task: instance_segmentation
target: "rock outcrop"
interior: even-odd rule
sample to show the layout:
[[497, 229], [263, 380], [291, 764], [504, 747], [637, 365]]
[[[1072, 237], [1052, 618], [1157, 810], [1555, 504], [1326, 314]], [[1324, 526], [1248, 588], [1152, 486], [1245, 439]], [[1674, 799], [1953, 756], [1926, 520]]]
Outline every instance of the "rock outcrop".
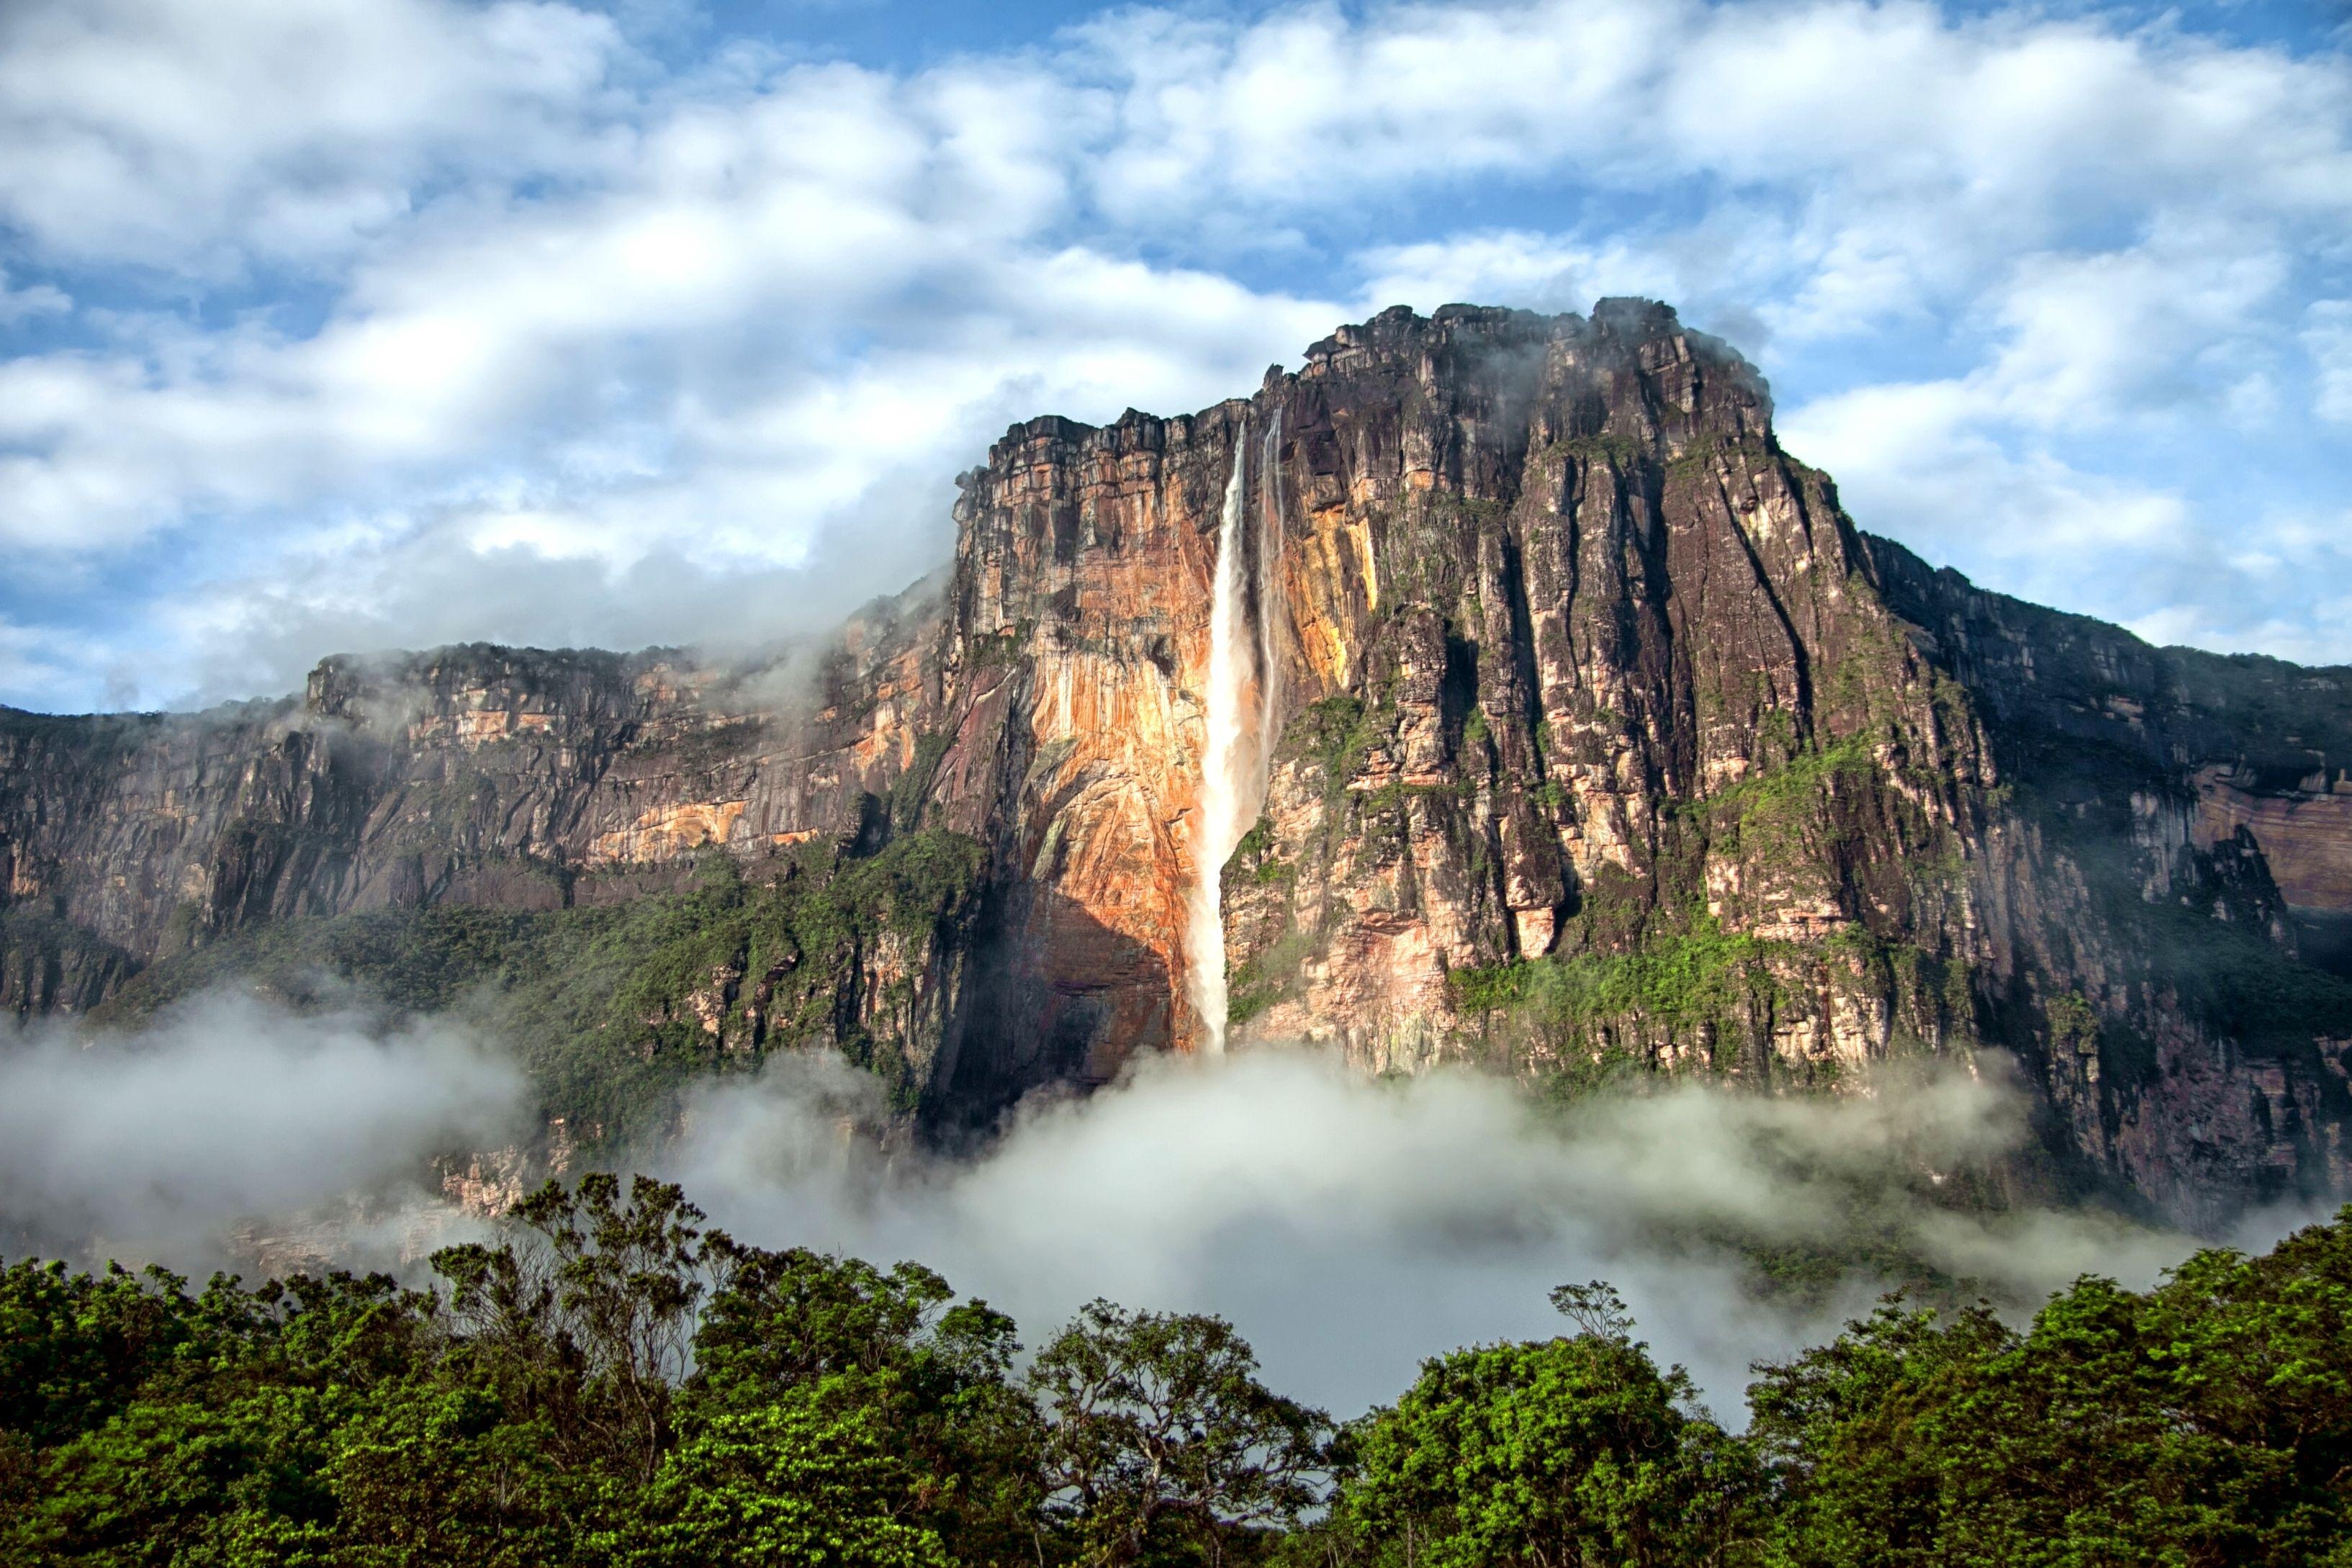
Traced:
[[[718, 1058], [822, 1040], [887, 1056], [914, 1113], [934, 1130], [976, 1126], [1041, 1085], [1102, 1081], [1136, 1051], [1193, 1048], [1208, 1037], [1182, 980], [1188, 964], [1224, 963], [1235, 1044], [1313, 1038], [1380, 1072], [1462, 1060], [1532, 1077], [1652, 1069], [1711, 1073], [1762, 1088], [1832, 1087], [1888, 1055], [2010, 1049], [2040, 1090], [2057, 1167], [2203, 1223], [2253, 1202], [2345, 1186], [2352, 868], [2352, 673], [2151, 648], [2116, 629], [1986, 594], [1852, 526], [1827, 479], [1779, 447], [1764, 384], [1737, 354], [1648, 301], [1608, 300], [1587, 318], [1454, 307], [1346, 327], [1253, 395], [1183, 417], [1016, 426], [961, 483], [957, 556], [945, 581], [870, 610], [828, 647], [762, 674], [706, 668], [690, 658], [457, 648], [393, 661], [330, 660], [300, 700], [186, 717], [0, 718], [0, 999], [20, 1013], [79, 1009], [248, 930], [368, 910], [568, 910], [673, 895], [717, 849], [754, 886], [848, 881], [836, 959], [806, 968], [750, 923], [656, 1011]], [[1241, 465], [1262, 815], [1223, 869], [1225, 952], [1188, 952], [1219, 510]], [[858, 870], [921, 834], [927, 867], [971, 854], [974, 882]]]
[[820, 656], [796, 655], [751, 671], [705, 669], [682, 654], [553, 653], [472, 645], [385, 659], [331, 658], [313, 673], [302, 699], [238, 705], [197, 714], [62, 718], [0, 710], [0, 889], [12, 913], [39, 912], [144, 963], [260, 921], [455, 902], [530, 910], [623, 900], [677, 882], [678, 870], [707, 847], [754, 858], [820, 837], [878, 833], [884, 826], [861, 816], [911, 761], [915, 716], [937, 698], [927, 679], [936, 594], [872, 607]]

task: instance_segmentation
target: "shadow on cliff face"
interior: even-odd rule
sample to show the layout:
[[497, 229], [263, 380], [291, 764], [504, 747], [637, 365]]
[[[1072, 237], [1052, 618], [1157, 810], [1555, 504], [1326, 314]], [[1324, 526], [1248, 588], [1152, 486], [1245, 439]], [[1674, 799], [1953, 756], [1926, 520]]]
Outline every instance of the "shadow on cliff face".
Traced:
[[2144, 1284], [2191, 1249], [2189, 1239], [2087, 1212], [1956, 1208], [1944, 1194], [2026, 1135], [2021, 1098], [1994, 1076], [1924, 1072], [1835, 1102], [1770, 1099], [1687, 1088], [1549, 1110], [1493, 1078], [1445, 1074], [1403, 1082], [1370, 1081], [1316, 1053], [1268, 1050], [1213, 1062], [1152, 1058], [1091, 1098], [1034, 1107], [985, 1154], [958, 1162], [877, 1154], [849, 1131], [871, 1110], [869, 1085], [828, 1061], [779, 1058], [759, 1080], [706, 1090], [658, 1165], [739, 1237], [927, 1262], [1038, 1332], [1098, 1294], [1137, 1305], [1221, 1311], [1240, 1324], [1284, 1387], [1345, 1411], [1394, 1394], [1422, 1357], [1464, 1342], [1557, 1332], [1548, 1289], [1600, 1276], [1619, 1284], [1661, 1352], [1688, 1363], [1719, 1410], [1737, 1412], [1750, 1362], [1820, 1340], [1895, 1278], [1927, 1279], [1956, 1295], [1986, 1292], [2023, 1309], [2086, 1270]]
[[973, 924], [989, 935], [976, 951], [956, 1056], [939, 1075], [938, 1114], [926, 1131], [940, 1150], [970, 1152], [1022, 1096], [1042, 1084], [1098, 1086], [1113, 1079], [1130, 1057], [1164, 1052], [1173, 1038], [1175, 979], [1163, 955], [1132, 934], [1112, 929], [1079, 902], [1046, 884], [1024, 880], [996, 891]]

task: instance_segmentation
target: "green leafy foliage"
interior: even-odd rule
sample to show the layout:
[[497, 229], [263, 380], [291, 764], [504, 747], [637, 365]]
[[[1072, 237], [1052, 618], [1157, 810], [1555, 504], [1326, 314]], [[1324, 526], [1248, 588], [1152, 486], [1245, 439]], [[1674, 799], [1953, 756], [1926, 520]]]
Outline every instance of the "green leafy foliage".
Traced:
[[1979, 1310], [1938, 1317], [1890, 1304], [1825, 1347], [1765, 1371], [1751, 1394], [1755, 1441], [1775, 1480], [1777, 1560], [1795, 1564], [1945, 1564], [2140, 1563], [2251, 1565], [2352, 1562], [2352, 1210], [2332, 1225], [2299, 1232], [2264, 1258], [2202, 1252], [2146, 1295], [2088, 1278], [2052, 1302], [2021, 1335]]
[[698, 867], [693, 887], [616, 905], [518, 912], [446, 906], [268, 922], [156, 965], [136, 978], [111, 1011], [131, 1020], [231, 979], [301, 1005], [342, 1005], [356, 998], [402, 1014], [452, 1012], [513, 1046], [547, 1110], [564, 1117], [584, 1142], [620, 1142], [667, 1119], [684, 1083], [714, 1065], [715, 1045], [697, 997], [719, 1017], [738, 1063], [751, 1060], [750, 1008], [768, 986], [762, 1016], [765, 1049], [832, 1045], [886, 1080], [901, 1109], [911, 1109], [919, 1091], [902, 1039], [863, 1026], [845, 1005], [861, 956], [887, 939], [921, 948], [971, 907], [985, 851], [971, 837], [930, 828], [898, 836], [871, 858], [844, 858], [828, 846], [770, 865], [756, 880], [731, 857], [713, 852]]
[[1688, 1375], [1679, 1367], [1662, 1372], [1632, 1334], [1612, 1290], [1598, 1285], [1563, 1288], [1554, 1299], [1581, 1322], [1574, 1336], [1459, 1351], [1424, 1363], [1420, 1378], [1393, 1408], [1373, 1412], [1355, 1431], [1338, 1513], [1359, 1552], [1382, 1562], [1397, 1555], [1437, 1568], [1478, 1568], [1486, 1563], [1602, 1563], [1637, 1567], [1720, 1562], [1755, 1484], [1746, 1452], [1699, 1410]]
[[1328, 796], [1335, 802], [1342, 797], [1368, 752], [1380, 737], [1382, 727], [1381, 710], [1352, 695], [1339, 694], [1312, 703], [1290, 722], [1284, 734], [1284, 752], [1312, 759], [1319, 763]]
[[156, 1268], [138, 1277], [114, 1266], [100, 1274], [68, 1274], [62, 1263], [21, 1261], [0, 1276], [0, 1424], [37, 1447], [58, 1443], [97, 1425], [121, 1407], [134, 1389], [166, 1367], [194, 1335], [191, 1323], [165, 1305], [164, 1296], [184, 1283]]
[[1725, 931], [1702, 912], [1693, 917], [1685, 930], [1662, 931], [1631, 952], [1583, 952], [1454, 972], [1449, 978], [1458, 1008], [1473, 1013], [1514, 1012], [1528, 1015], [1564, 1035], [1580, 1036], [1596, 1023], [1642, 1015], [1670, 1023], [1690, 1023], [1724, 1016], [1741, 1007], [1769, 981], [1761, 965], [1765, 944], [1754, 936]]
[[925, 1268], [748, 1247], [712, 1230], [675, 1186], [596, 1175], [531, 1195], [501, 1238], [437, 1254], [440, 1292], [341, 1274], [257, 1286], [18, 1262], [0, 1273], [0, 1563], [209, 1568], [644, 1568], [793, 1563], [854, 1568], [1283, 1563], [1327, 1568], [1644, 1568], [1717, 1563], [1800, 1568], [2352, 1564], [2352, 1209], [2257, 1258], [2208, 1250], [2144, 1293], [2088, 1277], [2016, 1327], [1980, 1307], [1931, 1311], [1893, 1298], [1830, 1342], [1757, 1371], [1746, 1435], [1730, 1434], [1697, 1405], [1688, 1374], [1655, 1362], [1613, 1290], [1597, 1281], [1554, 1291], [1568, 1333], [1435, 1355], [1395, 1402], [1342, 1428], [1265, 1385], [1248, 1344], [1222, 1319], [1089, 1305], [1018, 1372], [1013, 1324]]
[[1171, 1548], [1189, 1546], [1215, 1560], [1226, 1538], [1251, 1526], [1292, 1522], [1318, 1500], [1328, 1417], [1265, 1388], [1248, 1344], [1223, 1321], [1209, 1317], [1129, 1311], [1097, 1300], [1039, 1353], [1027, 1378], [1045, 1422], [1043, 1455], [1048, 1515], [1066, 1526], [1089, 1563], [1121, 1564], [1167, 1559]]
[[2096, 1014], [2086, 999], [2077, 993], [2069, 992], [2053, 997], [2046, 1005], [2050, 1041], [2054, 1049], [2067, 1055], [2095, 1053], [2099, 1037], [2099, 1026]]
[[1317, 941], [1313, 934], [1293, 929], [1231, 972], [1229, 978], [1228, 1021], [1235, 1026], [1253, 1018], [1288, 994], [1301, 973], [1302, 965], [1316, 952]]
[[1715, 795], [1708, 804], [1718, 820], [1735, 829], [1742, 845], [1759, 838], [1786, 839], [1794, 837], [1818, 813], [1823, 797], [1838, 781], [1866, 778], [1877, 771], [1875, 757], [1866, 737], [1853, 736], [1820, 749], [1800, 751], [1787, 763], [1745, 779]]
[[1324, 1421], [1257, 1383], [1247, 1346], [1219, 1319], [1090, 1309], [1018, 1376], [1013, 1323], [924, 1268], [750, 1247], [711, 1229], [676, 1186], [593, 1173], [569, 1190], [551, 1183], [516, 1207], [506, 1237], [446, 1248], [431, 1259], [445, 1289], [429, 1294], [343, 1274], [247, 1288], [219, 1276], [199, 1293], [168, 1272], [79, 1274], [29, 1261], [0, 1270], [0, 1562], [34, 1568], [73, 1563], [223, 1568], [667, 1567], [723, 1563], [926, 1568], [967, 1563], [1192, 1562], [1314, 1502]]
[[903, 1518], [910, 1489], [909, 1467], [887, 1447], [887, 1433], [873, 1409], [828, 1410], [820, 1393], [796, 1391], [752, 1410], [714, 1414], [667, 1458], [624, 1533], [618, 1560], [635, 1568], [704, 1568], [718, 1564], [805, 1563], [812, 1568], [944, 1568], [949, 1560], [938, 1534]]
[[889, 1269], [796, 1248], [774, 1252], [722, 1246], [725, 1283], [701, 1318], [689, 1403], [697, 1417], [759, 1412], [783, 1399], [814, 1411], [794, 1421], [861, 1419], [889, 1438], [889, 1456], [900, 1468], [894, 1515], [966, 1561], [1000, 1561], [1028, 1554], [1044, 1490], [1034, 1462], [1039, 1437], [1035, 1408], [1010, 1378], [1017, 1345], [1013, 1321], [977, 1301], [958, 1302], [945, 1279], [917, 1263], [901, 1263]]

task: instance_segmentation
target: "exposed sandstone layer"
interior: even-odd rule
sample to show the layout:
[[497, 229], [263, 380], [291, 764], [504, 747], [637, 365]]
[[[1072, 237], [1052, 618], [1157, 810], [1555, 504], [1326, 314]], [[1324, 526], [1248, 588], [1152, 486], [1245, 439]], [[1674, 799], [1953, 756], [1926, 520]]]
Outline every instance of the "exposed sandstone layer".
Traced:
[[933, 593], [872, 608], [823, 651], [750, 671], [703, 668], [676, 651], [625, 656], [465, 646], [381, 660], [330, 659], [312, 674], [302, 699], [240, 705], [197, 714], [55, 718], [0, 710], [0, 882], [11, 912], [41, 912], [143, 962], [259, 920], [453, 902], [529, 909], [624, 899], [675, 880], [674, 868], [711, 847], [751, 858], [825, 836], [854, 837], [912, 756], [915, 715], [935, 701]]
[[[2083, 1179], [2134, 1189], [2186, 1218], [2345, 1183], [2347, 991], [2315, 967], [2352, 910], [2352, 678], [2148, 647], [2118, 630], [1987, 595], [1853, 529], [1826, 480], [1779, 447], [1763, 384], [1737, 354], [1646, 301], [1604, 301], [1589, 319], [1462, 308], [1346, 327], [1255, 394], [1185, 417], [1017, 426], [961, 484], [957, 557], [942, 589], [875, 609], [814, 658], [814, 698], [677, 655], [542, 654], [482, 647], [321, 668], [303, 699], [196, 717], [0, 721], [0, 882], [9, 900], [0, 998], [20, 1012], [87, 1008], [137, 968], [258, 923], [373, 909], [603, 904], [675, 887], [698, 857], [723, 848], [759, 883], [846, 877], [845, 946], [821, 963], [751, 927], [805, 895], [779, 893], [648, 1014], [646, 1043], [689, 1037], [720, 1060], [788, 1043], [903, 1036], [891, 1069], [931, 1126], [975, 1125], [1041, 1085], [1102, 1081], [1134, 1052], [1194, 1046], [1185, 947], [1220, 502], [1244, 463], [1252, 637], [1272, 660], [1265, 814], [1224, 869], [1226, 951], [1237, 1040], [1322, 1039], [1373, 1071], [1463, 1059], [1531, 1076], [1665, 1068], [1773, 1085], [1833, 1085], [1889, 1054], [2011, 1048], [2044, 1100], [2049, 1148]], [[919, 828], [977, 843], [977, 893], [901, 899], [856, 868]]]
[[[1307, 670], [1296, 693], [1339, 692], [1285, 749], [1271, 794], [1267, 829], [1244, 878], [1276, 896], [1244, 900], [1237, 958], [1275, 995], [1259, 1032], [1329, 1035], [1376, 1069], [1417, 1066], [1471, 1046], [1445, 978], [1513, 960], [1637, 942], [1649, 923], [1821, 942], [1873, 916], [1937, 942], [1965, 905], [1957, 888], [1923, 883], [1906, 862], [1950, 840], [1970, 792], [1991, 783], [1980, 737], [1965, 708], [1938, 707], [1930, 676], [1859, 570], [1858, 546], [1821, 479], [1778, 451], [1761, 384], [1722, 344], [1683, 331], [1663, 307], [1606, 303], [1591, 321], [1458, 310], [1429, 322], [1392, 314], [1318, 346], [1286, 395], [1287, 470], [1308, 540], [1350, 541], [1349, 594], [1315, 595], [1318, 641], [1348, 659]], [[1728, 798], [1799, 765], [1808, 769], [1803, 799], [1861, 823], [1824, 855], [1796, 819], [1708, 836], [1680, 808]], [[1850, 1061], [1884, 1046], [1833, 1020], [1835, 975], [1806, 979], [1818, 1005], [1770, 1021], [1785, 1054]], [[1649, 1054], [1737, 1056], [1704, 1031], [1649, 1040]], [[1284, 986], [1275, 948], [1306, 948], [1297, 984]]]
[[2352, 751], [2352, 671], [2149, 646], [2114, 626], [1988, 594], [1882, 540], [1867, 542], [1888, 599], [1981, 714], [2015, 788], [1986, 837], [1978, 880], [1985, 891], [1986, 1035], [2028, 1052], [2074, 1146], [2176, 1213], [2210, 1217], [2249, 1195], [2344, 1189], [2347, 1028], [2339, 981], [2318, 967], [2347, 973], [2330, 879], [2345, 855], [2332, 787]]
[[[991, 665], [934, 793], [999, 847], [988, 998], [966, 1030], [950, 1100], [985, 1107], [1043, 1075], [1097, 1077], [1128, 1050], [1186, 1043], [1179, 910], [1198, 758], [1211, 542], [1235, 454], [1255, 464], [1255, 550], [1279, 549], [1260, 626], [1277, 656], [1280, 743], [1261, 821], [1225, 869], [1228, 956], [1239, 1039], [1333, 1041], [1370, 1071], [1468, 1059], [1533, 1075], [1640, 1066], [1706, 1070], [1759, 1084], [1834, 1084], [1886, 1055], [1992, 1042], [2015, 1050], [2051, 1106], [2053, 1151], [2085, 1179], [2128, 1186], [2191, 1218], [2263, 1196], [2343, 1185], [2347, 1103], [2329, 992], [2290, 1018], [2248, 994], [2306, 981], [2298, 893], [2323, 889], [2345, 844], [2310, 784], [2347, 710], [2335, 673], [2275, 670], [2286, 686], [2262, 699], [2211, 674], [2231, 662], [2149, 650], [2122, 633], [1984, 595], [1854, 531], [1826, 479], [1778, 447], [1763, 386], [1738, 357], [1650, 304], [1616, 300], [1586, 320], [1452, 308], [1429, 321], [1395, 311], [1314, 346], [1297, 374], [1273, 374], [1251, 402], [1168, 423], [1131, 416], [1103, 431], [1042, 420], [1014, 432], [967, 483], [954, 610], [960, 651], [985, 642]], [[2237, 936], [2223, 981], [2189, 972], [2179, 932], [2141, 928], [2175, 911]], [[2021, 641], [1941, 629], [1954, 615], [2030, 627]], [[2189, 669], [2200, 693], [2164, 709], [2162, 671]], [[2122, 773], [2107, 764], [2119, 744], [2145, 761]]]
[[2323, 773], [2293, 792], [2260, 793], [2257, 780], [2242, 767], [2213, 764], [2200, 770], [2195, 779], [2199, 810], [2192, 832], [2199, 846], [2209, 850], [2244, 833], [2259, 846], [2287, 909], [2299, 914], [2331, 915], [2352, 911], [2352, 780], [2339, 770], [2332, 778]]
[[941, 822], [990, 846], [994, 892], [960, 1053], [941, 1090], [956, 1100], [994, 1106], [1045, 1080], [1103, 1080], [1136, 1048], [1163, 1048], [1199, 1032], [1183, 998], [1183, 902], [1202, 747], [1208, 595], [1221, 496], [1242, 435], [1243, 405], [1164, 422], [1134, 414], [1100, 431], [1049, 417], [1015, 428], [965, 480], [949, 620], [940, 764], [929, 786]]

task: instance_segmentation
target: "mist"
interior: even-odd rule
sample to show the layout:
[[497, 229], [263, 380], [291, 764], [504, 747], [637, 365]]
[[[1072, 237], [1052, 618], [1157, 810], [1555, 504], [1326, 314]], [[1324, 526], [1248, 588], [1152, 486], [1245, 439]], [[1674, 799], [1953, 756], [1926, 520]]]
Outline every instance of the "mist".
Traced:
[[[1092, 1096], [1041, 1096], [980, 1153], [951, 1159], [872, 1134], [890, 1122], [876, 1080], [828, 1053], [780, 1055], [757, 1073], [704, 1079], [667, 1137], [613, 1163], [671, 1178], [739, 1240], [924, 1263], [1016, 1318], [1034, 1346], [1088, 1300], [1225, 1315], [1251, 1338], [1275, 1386], [1347, 1415], [1396, 1397], [1424, 1358], [1461, 1345], [1561, 1332], [1547, 1297], [1554, 1285], [1601, 1278], [1619, 1287], [1660, 1359], [1688, 1365], [1716, 1414], [1737, 1424], [1751, 1365], [1826, 1340], [1906, 1270], [1936, 1273], [1952, 1295], [1984, 1294], [2021, 1315], [2086, 1271], [2145, 1287], [2194, 1248], [2192, 1238], [2087, 1209], [1945, 1202], [2027, 1142], [2027, 1100], [1997, 1055], [1963, 1066], [1888, 1069], [1838, 1098], [1774, 1097], [1683, 1083], [1550, 1107], [1510, 1081], [1463, 1070], [1373, 1080], [1312, 1049], [1258, 1049], [1215, 1060], [1153, 1056]], [[37, 1029], [0, 1048], [0, 1252], [161, 1263], [185, 1273], [387, 1267], [422, 1284], [431, 1249], [483, 1228], [440, 1193], [436, 1160], [532, 1142], [530, 1093], [513, 1062], [444, 1019], [387, 1027], [360, 1011], [304, 1016], [226, 992], [174, 1010], [134, 1036]], [[1806, 1289], [1761, 1290], [1760, 1259], [1834, 1257]], [[2283, 1211], [2251, 1220], [2240, 1242], [2257, 1247], [2309, 1216]], [[1853, 1266], [1865, 1248], [1903, 1267]]]
[[1889, 1284], [1866, 1269], [1802, 1299], [1760, 1297], [1748, 1247], [1848, 1246], [1861, 1226], [2015, 1308], [2030, 1308], [2086, 1271], [2145, 1287], [2194, 1248], [2191, 1238], [2082, 1210], [1958, 1213], [1917, 1193], [2018, 1145], [2025, 1136], [2024, 1101], [1991, 1058], [1979, 1068], [1885, 1075], [1866, 1093], [1832, 1100], [1777, 1098], [1687, 1086], [1548, 1110], [1509, 1082], [1462, 1071], [1390, 1082], [1363, 1078], [1324, 1053], [1276, 1049], [1214, 1061], [1157, 1058], [1104, 1090], [1030, 1109], [990, 1151], [963, 1163], [878, 1154], [854, 1130], [878, 1113], [870, 1080], [829, 1058], [779, 1058], [757, 1079], [704, 1087], [658, 1165], [739, 1239], [927, 1262], [960, 1289], [1015, 1315], [1033, 1345], [1088, 1299], [1223, 1314], [1253, 1341], [1276, 1386], [1347, 1415], [1397, 1395], [1423, 1358], [1463, 1344], [1561, 1332], [1546, 1296], [1552, 1285], [1606, 1278], [1621, 1289], [1661, 1358], [1688, 1365], [1717, 1415], [1738, 1422], [1750, 1364], [1829, 1338]]
[[0, 1253], [160, 1263], [182, 1272], [274, 1264], [380, 1266], [412, 1258], [463, 1228], [463, 1215], [437, 1197], [433, 1158], [509, 1142], [523, 1121], [527, 1086], [514, 1064], [439, 1019], [385, 1028], [359, 1012], [300, 1016], [249, 996], [219, 992], [170, 1011], [136, 1034], [93, 1033], [53, 1024], [0, 1041]]

